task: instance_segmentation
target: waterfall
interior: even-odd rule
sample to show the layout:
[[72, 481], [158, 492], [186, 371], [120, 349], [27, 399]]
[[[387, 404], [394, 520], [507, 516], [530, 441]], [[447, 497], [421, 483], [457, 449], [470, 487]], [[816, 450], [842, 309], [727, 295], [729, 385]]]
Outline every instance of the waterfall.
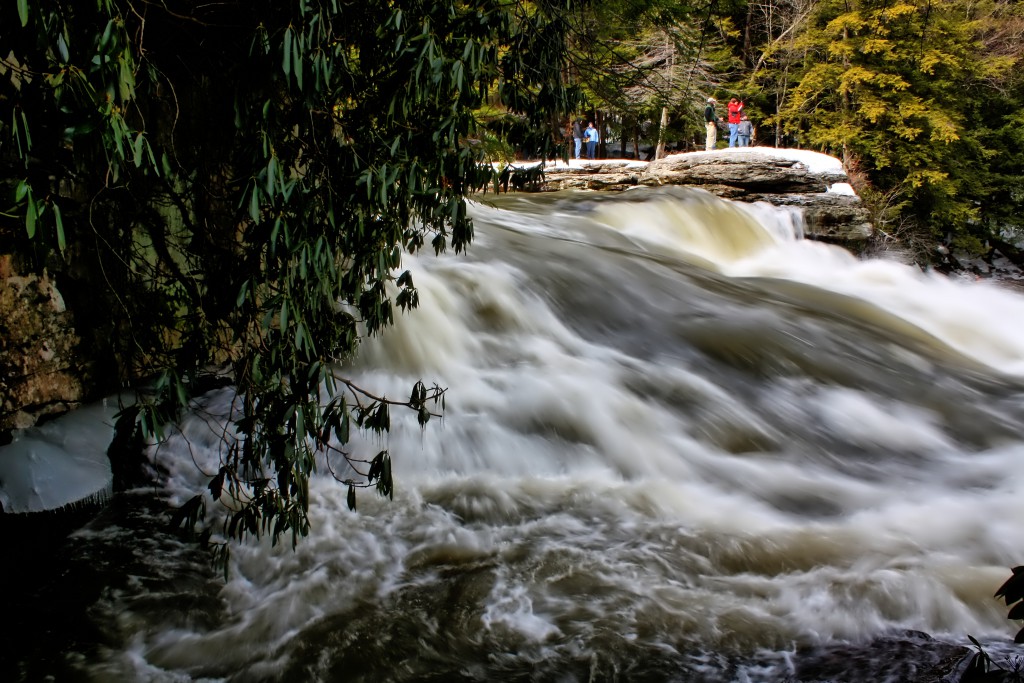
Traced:
[[[697, 191], [643, 189], [612, 196], [577, 193], [502, 196], [472, 206], [478, 237], [466, 254], [406, 256], [422, 301], [381, 336], [367, 340], [346, 374], [374, 392], [401, 398], [418, 379], [448, 387], [446, 412], [424, 428], [396, 410], [387, 437], [356, 439], [349, 447], [358, 458], [388, 447], [394, 460], [394, 501], [363, 493], [356, 513], [347, 509], [344, 487], [323, 472], [310, 483], [312, 533], [294, 549], [259, 542], [234, 548], [227, 582], [160, 583], [173, 599], [152, 602], [142, 586], [128, 584], [101, 597], [92, 618], [112, 620], [102, 652], [79, 666], [94, 676], [154, 680], [616, 680], [784, 681], [833, 664], [868, 667], [872, 680], [904, 680], [907, 665], [922, 671], [971, 635], [1004, 644], [1014, 633], [993, 593], [1024, 555], [1024, 447], [1020, 427], [1024, 422], [1024, 295], [998, 285], [946, 278], [893, 261], [858, 259], [836, 246], [803, 240], [798, 212], [759, 205], [736, 205]], [[194, 463], [210, 470], [219, 456], [215, 425], [228, 414], [234, 393], [229, 388], [207, 395], [176, 437], [154, 451], [171, 498], [181, 501], [205, 484]], [[872, 642], [931, 637], [912, 653], [873, 657]], [[202, 564], [171, 540], [152, 563], [193, 562], [196, 576], [207, 576]], [[117, 525], [88, 531], [90, 544], [125, 542]]]

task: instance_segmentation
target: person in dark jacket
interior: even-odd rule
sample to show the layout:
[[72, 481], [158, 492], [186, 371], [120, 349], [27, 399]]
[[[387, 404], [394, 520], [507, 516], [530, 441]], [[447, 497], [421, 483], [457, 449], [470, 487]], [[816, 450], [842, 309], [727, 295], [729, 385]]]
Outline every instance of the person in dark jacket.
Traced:
[[715, 106], [717, 102], [714, 98], [709, 97], [704, 111], [704, 115], [706, 124], [706, 151], [712, 151], [716, 148], [717, 134], [717, 124], [719, 119], [716, 115]]
[[750, 146], [753, 133], [753, 124], [745, 114], [743, 114], [737, 129], [738, 147], [745, 147]]
[[578, 119], [573, 122], [572, 129], [572, 135], [574, 143], [574, 155], [577, 160], [581, 158], [582, 143], [584, 136], [583, 128], [584, 120], [582, 119]]

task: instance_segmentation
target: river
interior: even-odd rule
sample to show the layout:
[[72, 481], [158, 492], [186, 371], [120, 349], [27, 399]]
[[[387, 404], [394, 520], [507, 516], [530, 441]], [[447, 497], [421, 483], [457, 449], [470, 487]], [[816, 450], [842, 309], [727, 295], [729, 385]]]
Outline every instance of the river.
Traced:
[[27, 681], [44, 672], [75, 680], [206, 681], [909, 681], [974, 638], [1003, 649], [1016, 632], [994, 592], [1024, 555], [1024, 294], [996, 284], [947, 278], [882, 258], [860, 259], [837, 247], [802, 239], [798, 215], [780, 208], [724, 202], [700, 191], [676, 190], [487, 196], [472, 208], [477, 235], [467, 254], [407, 257], [422, 303], [383, 336], [369, 340], [346, 373], [374, 392], [402, 398], [419, 378], [448, 388], [445, 416], [420, 429], [414, 416], [392, 411], [392, 433], [353, 445], [358, 458], [388, 447], [394, 460], [394, 501], [362, 491], [356, 513], [346, 507], [346, 489], [324, 473], [311, 483], [311, 535], [296, 547], [255, 542], [234, 548], [226, 582], [192, 546], [160, 531], [153, 492], [182, 502], [205, 483], [194, 463], [214, 467], [218, 430], [234, 397], [229, 388], [205, 395], [177, 435], [152, 453], [167, 484], [121, 496], [111, 509], [70, 537], [36, 583], [43, 616], [20, 616], [18, 670]]

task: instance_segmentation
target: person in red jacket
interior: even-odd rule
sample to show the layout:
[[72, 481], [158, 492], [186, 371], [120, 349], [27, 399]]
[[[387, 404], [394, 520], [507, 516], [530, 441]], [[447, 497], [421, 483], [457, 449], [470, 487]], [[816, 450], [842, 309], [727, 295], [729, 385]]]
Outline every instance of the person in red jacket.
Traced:
[[732, 97], [727, 105], [728, 113], [729, 140], [728, 147], [737, 147], [738, 137], [738, 128], [742, 117], [744, 104], [735, 97]]

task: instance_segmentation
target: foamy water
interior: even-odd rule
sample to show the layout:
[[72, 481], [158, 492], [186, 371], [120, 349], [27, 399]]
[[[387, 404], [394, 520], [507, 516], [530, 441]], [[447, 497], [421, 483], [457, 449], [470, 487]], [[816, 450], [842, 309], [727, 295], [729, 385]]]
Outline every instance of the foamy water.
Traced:
[[[966, 643], [966, 633], [1004, 643], [1013, 631], [993, 593], [1022, 556], [1024, 371], [1024, 296], [994, 286], [950, 280], [890, 261], [860, 261], [836, 247], [801, 240], [798, 216], [788, 212], [729, 204], [698, 193], [632, 193], [616, 198], [563, 194], [474, 206], [478, 238], [467, 255], [407, 258], [422, 304], [379, 339], [370, 340], [348, 373], [373, 391], [401, 398], [418, 378], [448, 387], [446, 416], [423, 429], [395, 410], [391, 435], [353, 446], [357, 458], [388, 448], [394, 459], [395, 501], [362, 492], [357, 513], [347, 510], [344, 488], [325, 475], [311, 483], [312, 534], [295, 549], [258, 543], [238, 547], [212, 616], [201, 620], [146, 609], [128, 589], [108, 595], [98, 612], [115, 620], [124, 643], [82, 667], [96, 674], [151, 680], [577, 680], [646, 679], [782, 681], [799, 673], [796, 652], [915, 630], [952, 643]], [[180, 438], [155, 456], [171, 471], [170, 490], [182, 500], [204, 484]], [[213, 468], [218, 456], [215, 432], [196, 416], [184, 427], [197, 457]], [[234, 395], [228, 390], [205, 397], [203, 411], [226, 416]]]

